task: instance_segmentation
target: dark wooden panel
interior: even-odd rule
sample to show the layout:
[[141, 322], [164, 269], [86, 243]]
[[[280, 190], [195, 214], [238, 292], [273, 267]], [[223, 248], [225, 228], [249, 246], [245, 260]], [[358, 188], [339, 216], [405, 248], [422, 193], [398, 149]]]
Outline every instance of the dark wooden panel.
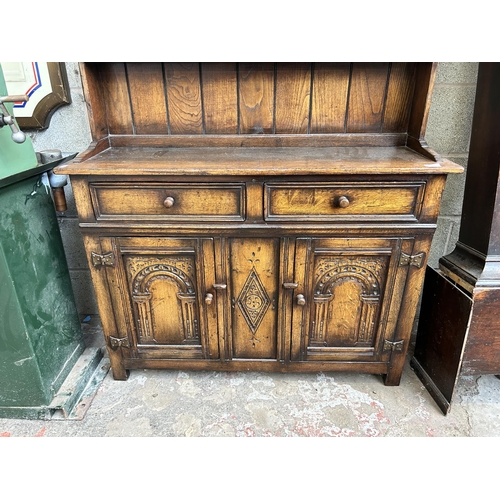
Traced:
[[310, 133], [344, 133], [350, 73], [350, 63], [315, 63], [314, 68]]
[[167, 134], [168, 130], [167, 115], [164, 84], [162, 67], [161, 63], [127, 63], [127, 67], [132, 108], [135, 130], [137, 134]]
[[106, 112], [109, 129], [109, 134], [133, 134], [132, 118], [130, 104], [130, 98], [128, 89], [126, 72], [124, 63], [117, 62], [102, 66], [101, 73]]
[[494, 289], [487, 289], [475, 288], [473, 296], [473, 304], [469, 329], [463, 360], [463, 366], [462, 373], [467, 374], [500, 374], [500, 291], [498, 288]]
[[206, 134], [238, 134], [237, 86], [237, 75], [235, 63], [202, 63], [201, 67], [202, 71], [202, 84], [205, 130]]
[[479, 63], [478, 78], [473, 119], [465, 189], [459, 240], [482, 254], [491, 254], [500, 255], [500, 185], [499, 181], [500, 171], [500, 134], [498, 127], [500, 120], [500, 63]]
[[310, 105], [311, 81], [311, 63], [277, 63], [276, 80], [276, 118], [275, 129], [276, 133], [292, 133], [299, 134], [308, 132]]
[[240, 133], [244, 134], [273, 133], [274, 109], [274, 63], [239, 63], [239, 102], [240, 124]]
[[402, 132], [407, 130], [414, 88], [414, 78], [416, 67], [416, 63], [392, 63], [387, 93], [386, 105], [384, 113], [383, 126], [382, 132]]
[[380, 132], [382, 123], [382, 116], [386, 91], [389, 63], [354, 63], [353, 65], [349, 98], [348, 116], [347, 125], [347, 132], [356, 132], [360, 133], [375, 132]]
[[164, 65], [167, 90], [170, 130], [171, 134], [200, 134], [203, 132], [202, 115], [200, 73], [199, 63], [165, 63]]
[[460, 367], [463, 343], [467, 332], [467, 325], [472, 304], [471, 299], [452, 283], [429, 266], [426, 271], [414, 358], [418, 362], [420, 370], [425, 372], [439, 392], [450, 404]]

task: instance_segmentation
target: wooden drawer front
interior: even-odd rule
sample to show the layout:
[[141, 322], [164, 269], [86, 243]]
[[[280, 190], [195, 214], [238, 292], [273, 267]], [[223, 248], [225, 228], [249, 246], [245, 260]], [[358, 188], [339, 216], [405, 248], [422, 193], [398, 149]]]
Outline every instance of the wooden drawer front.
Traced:
[[270, 183], [266, 185], [265, 194], [265, 220], [287, 220], [301, 218], [306, 222], [310, 221], [335, 222], [345, 220], [365, 221], [370, 220], [393, 220], [416, 221], [420, 214], [424, 194], [425, 182], [405, 183], [398, 182], [344, 183], [295, 183]]
[[224, 221], [242, 221], [245, 217], [245, 185], [241, 183], [212, 183], [208, 184], [156, 183], [96, 183], [90, 185], [91, 195], [95, 213], [97, 220], [110, 219], [166, 220], [199, 221], [215, 220]]

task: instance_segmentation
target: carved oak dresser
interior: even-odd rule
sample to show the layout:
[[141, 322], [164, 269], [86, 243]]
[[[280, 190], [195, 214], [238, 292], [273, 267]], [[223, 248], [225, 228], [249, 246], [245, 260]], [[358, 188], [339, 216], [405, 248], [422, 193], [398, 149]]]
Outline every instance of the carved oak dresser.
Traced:
[[441, 157], [427, 146], [424, 137], [436, 67], [433, 63], [84, 63], [81, 70], [94, 143], [70, 164], [58, 168], [58, 173], [70, 175], [114, 378], [125, 380], [131, 368], [280, 371], [354, 371], [384, 375], [386, 385], [399, 385], [447, 173], [460, 173], [463, 168]]

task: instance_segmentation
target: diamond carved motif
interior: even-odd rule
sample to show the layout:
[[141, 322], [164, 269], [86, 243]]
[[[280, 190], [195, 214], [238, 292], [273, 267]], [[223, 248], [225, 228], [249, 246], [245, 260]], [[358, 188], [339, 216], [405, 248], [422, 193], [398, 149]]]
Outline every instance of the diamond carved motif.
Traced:
[[271, 302], [259, 277], [254, 266], [245, 283], [237, 300], [237, 303], [252, 333], [256, 332], [263, 318], [269, 307]]

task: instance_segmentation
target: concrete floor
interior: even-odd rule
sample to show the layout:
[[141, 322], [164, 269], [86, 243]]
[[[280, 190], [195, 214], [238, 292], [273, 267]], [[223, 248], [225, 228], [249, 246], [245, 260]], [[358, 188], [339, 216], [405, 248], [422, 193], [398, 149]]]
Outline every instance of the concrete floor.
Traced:
[[[288, 374], [204, 372], [133, 370], [127, 381], [115, 381], [109, 372], [99, 388], [84, 418], [80, 421], [0, 419], [0, 437], [17, 436], [89, 436], [94, 437], [117, 436], [166, 436], [273, 437], [477, 437], [500, 436], [500, 380], [494, 376], [461, 377], [451, 412], [445, 417], [407, 363], [399, 387], [385, 387], [380, 376], [365, 374], [334, 373], [324, 374]], [[97, 319], [93, 318], [89, 324], [83, 324], [88, 345], [101, 345], [102, 335]]]

